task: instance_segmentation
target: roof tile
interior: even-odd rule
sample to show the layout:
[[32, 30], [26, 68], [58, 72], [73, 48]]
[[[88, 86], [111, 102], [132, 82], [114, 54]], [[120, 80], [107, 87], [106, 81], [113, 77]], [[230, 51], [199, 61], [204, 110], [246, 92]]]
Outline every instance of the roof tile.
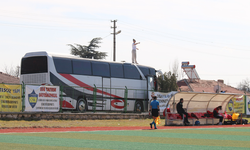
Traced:
[[12, 76], [5, 73], [0, 72], [0, 83], [9, 83], [16, 84], [20, 84], [20, 79], [17, 77]]
[[[223, 83], [212, 80], [202, 80], [191, 82], [187, 80], [186, 80], [191, 88], [192, 88], [193, 92], [204, 92], [215, 93], [214, 88], [217, 84], [218, 85], [221, 87], [221, 91], [226, 91], [226, 93], [244, 94], [245, 94], [244, 91], [241, 91], [233, 87], [227, 85]], [[178, 85], [180, 90], [183, 91], [191, 91], [187, 84], [183, 81], [185, 80], [181, 80], [177, 82], [177, 86]]]

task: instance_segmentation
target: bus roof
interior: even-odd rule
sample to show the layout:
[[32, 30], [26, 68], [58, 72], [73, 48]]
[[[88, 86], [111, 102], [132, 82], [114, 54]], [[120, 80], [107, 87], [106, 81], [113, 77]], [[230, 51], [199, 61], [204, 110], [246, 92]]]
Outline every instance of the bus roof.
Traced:
[[[100, 60], [85, 58], [83, 58], [76, 56], [68, 54], [57, 53], [53, 53], [44, 51], [38, 51], [36, 52], [29, 52], [25, 54], [23, 58], [31, 57], [40, 56], [49, 56], [68, 58], [79, 59], [83, 59], [87, 60], [94, 61], [113, 63], [125, 64], [132, 65], [132, 63], [124, 62], [116, 62], [104, 60]], [[143, 67], [153, 68], [153, 67], [142, 65], [140, 64], [139, 66], [139, 64], [136, 66]]]
[[72, 55], [59, 53], [50, 53], [49, 51], [49, 53], [45, 51], [38, 51], [36, 52], [29, 52], [25, 54], [23, 58], [37, 56], [56, 56], [61, 57], [59, 56], [64, 57], [66, 57], [71, 58], [69, 57], [73, 58], [77, 58], [77, 57]]

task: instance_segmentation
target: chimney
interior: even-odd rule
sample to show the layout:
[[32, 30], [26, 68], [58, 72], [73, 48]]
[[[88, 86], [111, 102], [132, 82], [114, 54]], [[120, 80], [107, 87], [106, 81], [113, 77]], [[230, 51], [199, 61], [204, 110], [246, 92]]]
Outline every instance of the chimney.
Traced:
[[222, 83], [223, 84], [224, 84], [224, 80], [220, 79], [218, 79], [218, 82]]

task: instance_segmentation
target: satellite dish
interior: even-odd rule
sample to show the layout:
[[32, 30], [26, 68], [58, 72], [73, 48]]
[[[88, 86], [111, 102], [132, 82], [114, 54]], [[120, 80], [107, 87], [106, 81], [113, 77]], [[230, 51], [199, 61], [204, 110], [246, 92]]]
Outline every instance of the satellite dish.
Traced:
[[219, 85], [215, 85], [214, 87], [214, 91], [215, 93], [219, 93], [221, 91], [221, 87]]

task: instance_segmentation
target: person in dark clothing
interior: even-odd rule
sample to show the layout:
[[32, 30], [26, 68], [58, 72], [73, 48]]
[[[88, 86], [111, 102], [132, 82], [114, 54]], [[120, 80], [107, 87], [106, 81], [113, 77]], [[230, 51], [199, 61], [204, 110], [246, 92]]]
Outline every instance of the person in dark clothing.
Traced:
[[221, 125], [222, 125], [223, 118], [224, 117], [220, 115], [219, 112], [221, 109], [222, 111], [222, 106], [220, 106], [216, 107], [213, 111], [213, 115], [215, 118], [219, 118], [220, 119], [218, 124]]
[[179, 113], [183, 120], [183, 113], [185, 115], [184, 124], [186, 125], [190, 123], [188, 120], [188, 113], [184, 111], [186, 110], [183, 109], [183, 98], [181, 98], [179, 103], [178, 103], [176, 107], [177, 107], [177, 109], [178, 115]]

